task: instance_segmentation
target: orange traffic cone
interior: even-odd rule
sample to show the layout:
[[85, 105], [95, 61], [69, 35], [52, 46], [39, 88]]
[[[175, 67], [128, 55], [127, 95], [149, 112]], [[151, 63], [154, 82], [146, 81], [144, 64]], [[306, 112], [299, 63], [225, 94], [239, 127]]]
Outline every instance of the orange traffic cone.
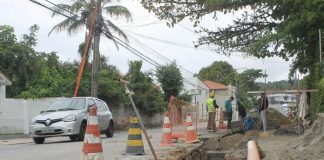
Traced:
[[[192, 124], [192, 122], [186, 122], [188, 123], [186, 124], [191, 123], [191, 125], [187, 127], [186, 137], [186, 141], [190, 143], [195, 143], [200, 141], [197, 139], [197, 135], [195, 129], [195, 128]], [[186, 120], [191, 120], [191, 116], [189, 113], [190, 118]]]
[[217, 128], [222, 129], [226, 129], [227, 127], [224, 123], [224, 112], [221, 112], [219, 124], [219, 127]]
[[97, 115], [96, 107], [90, 107], [89, 109], [89, 113], [88, 122], [85, 133], [84, 142], [82, 152], [83, 152], [82, 159], [83, 160], [104, 160], [103, 153], [102, 154], [103, 151], [100, 136], [100, 131], [98, 126], [98, 122]]
[[172, 140], [171, 125], [169, 118], [169, 114], [167, 111], [165, 114], [163, 127], [163, 131], [162, 138], [160, 142], [160, 146], [172, 146]]

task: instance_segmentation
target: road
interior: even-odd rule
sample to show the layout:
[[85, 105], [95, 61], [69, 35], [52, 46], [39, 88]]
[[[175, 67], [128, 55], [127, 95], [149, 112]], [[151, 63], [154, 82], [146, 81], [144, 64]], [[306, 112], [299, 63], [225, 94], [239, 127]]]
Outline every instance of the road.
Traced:
[[[83, 142], [76, 142], [70, 141], [68, 137], [57, 137], [46, 139], [44, 144], [37, 145], [33, 143], [31, 138], [25, 138], [4, 140], [0, 140], [0, 160], [80, 160]], [[147, 144], [144, 135], [143, 137], [145, 152], [148, 155], [139, 156], [123, 155], [123, 153], [126, 149], [126, 144], [128, 136], [127, 130], [120, 132], [116, 132], [113, 138], [106, 138], [103, 134], [102, 137], [103, 153], [106, 160], [138, 160], [149, 159], [151, 156], [151, 152]], [[154, 148], [158, 149], [161, 136], [162, 128], [156, 129], [148, 129], [148, 134], [152, 137], [151, 140], [153, 144]]]

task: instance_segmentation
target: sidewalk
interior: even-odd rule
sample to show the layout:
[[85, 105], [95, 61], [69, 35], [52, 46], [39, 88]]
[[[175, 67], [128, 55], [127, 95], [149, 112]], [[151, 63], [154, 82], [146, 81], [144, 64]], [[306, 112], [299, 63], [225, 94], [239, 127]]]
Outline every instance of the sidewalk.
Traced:
[[0, 145], [7, 145], [22, 144], [31, 143], [33, 142], [31, 138], [30, 139], [29, 135], [23, 134], [14, 134], [8, 135], [10, 134], [6, 135], [8, 134], [4, 135], [0, 135]]

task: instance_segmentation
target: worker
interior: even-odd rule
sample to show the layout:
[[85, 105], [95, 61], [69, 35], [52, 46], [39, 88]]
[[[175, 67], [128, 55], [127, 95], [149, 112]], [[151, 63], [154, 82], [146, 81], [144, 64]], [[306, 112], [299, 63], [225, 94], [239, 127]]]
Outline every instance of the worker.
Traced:
[[216, 117], [216, 109], [220, 107], [217, 104], [215, 98], [214, 100], [215, 93], [213, 92], [211, 92], [209, 98], [207, 100], [207, 104], [208, 118], [207, 130], [216, 132], [215, 115]]
[[239, 114], [238, 113], [239, 117], [240, 125], [240, 129], [243, 130], [243, 123], [246, 116], [246, 112], [245, 107], [241, 104], [240, 100], [237, 99], [236, 104], [238, 105], [236, 105], [237, 107], [236, 108]]
[[264, 133], [267, 129], [267, 122], [266, 111], [269, 105], [268, 100], [265, 94], [266, 93], [261, 93], [261, 98], [259, 100], [259, 107], [260, 123], [260, 130], [264, 130]]
[[227, 120], [228, 122], [227, 129], [232, 129], [231, 126], [232, 115], [233, 111], [232, 106], [232, 102], [234, 99], [234, 97], [232, 96], [230, 97], [229, 98], [229, 99], [225, 101], [225, 107]]
[[250, 115], [247, 115], [245, 120], [244, 121], [244, 125], [243, 123], [244, 128], [244, 132], [251, 130], [252, 130], [255, 122], [254, 121], [251, 117]]

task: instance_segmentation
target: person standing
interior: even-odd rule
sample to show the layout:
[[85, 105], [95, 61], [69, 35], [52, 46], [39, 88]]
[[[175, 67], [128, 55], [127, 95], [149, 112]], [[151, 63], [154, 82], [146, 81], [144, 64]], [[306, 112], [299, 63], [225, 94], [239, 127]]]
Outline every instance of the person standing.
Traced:
[[246, 116], [246, 110], [245, 109], [239, 100], [237, 100], [237, 110], [239, 114], [239, 120], [241, 123], [241, 129], [243, 129], [243, 123]]
[[208, 116], [207, 131], [208, 130], [216, 131], [215, 116], [216, 116], [216, 108], [220, 108], [219, 107], [217, 104], [215, 99], [214, 98], [215, 95], [213, 91], [212, 93], [211, 91], [210, 96], [207, 100], [207, 104]]
[[261, 98], [259, 100], [259, 106], [260, 122], [260, 130], [262, 130], [266, 131], [267, 129], [267, 124], [266, 109], [268, 108], [269, 104], [267, 97], [266, 98], [265, 93], [261, 93]]
[[232, 106], [232, 102], [234, 99], [234, 97], [232, 96], [227, 100], [225, 102], [225, 107], [227, 120], [228, 122], [227, 129], [232, 129], [231, 126], [232, 115], [233, 111]]

